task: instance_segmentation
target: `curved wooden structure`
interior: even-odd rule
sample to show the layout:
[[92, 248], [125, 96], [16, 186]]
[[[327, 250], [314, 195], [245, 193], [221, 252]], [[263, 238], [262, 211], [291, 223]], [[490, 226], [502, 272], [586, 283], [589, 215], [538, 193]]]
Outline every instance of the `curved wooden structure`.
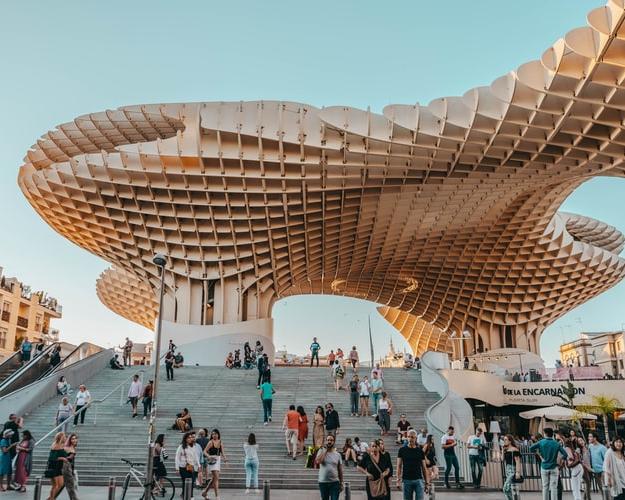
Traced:
[[[451, 349], [450, 331], [471, 330], [476, 347], [523, 347], [537, 352], [539, 337], [546, 325], [572, 308], [607, 289], [623, 278], [625, 263], [619, 256], [624, 238], [616, 229], [584, 217], [556, 213], [563, 200], [584, 181], [596, 176], [623, 176], [625, 96], [625, 11], [622, 1], [613, 1], [589, 14], [589, 26], [571, 31], [541, 56], [486, 86], [472, 89], [463, 96], [437, 99], [426, 106], [397, 104], [386, 107], [382, 114], [340, 106], [321, 109], [293, 102], [223, 102], [133, 106], [82, 116], [44, 135], [27, 154], [19, 175], [19, 185], [36, 211], [62, 235], [105, 259], [144, 284], [132, 290], [146, 293], [158, 283], [158, 271], [150, 261], [156, 251], [170, 256], [166, 319], [185, 324], [224, 324], [269, 317], [275, 300], [293, 294], [324, 293], [359, 297], [386, 305], [381, 313], [403, 333], [418, 353], [428, 348]], [[109, 292], [105, 275], [98, 284], [99, 295], [110, 308], [142, 324], [151, 324], [148, 300], [137, 310]]]

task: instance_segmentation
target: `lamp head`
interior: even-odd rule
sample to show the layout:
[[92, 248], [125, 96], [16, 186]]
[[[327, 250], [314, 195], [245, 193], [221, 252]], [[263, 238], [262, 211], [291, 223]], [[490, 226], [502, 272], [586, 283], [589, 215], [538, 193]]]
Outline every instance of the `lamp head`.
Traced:
[[165, 255], [161, 254], [156, 254], [153, 258], [153, 263], [159, 267], [164, 267], [167, 263], [167, 259]]

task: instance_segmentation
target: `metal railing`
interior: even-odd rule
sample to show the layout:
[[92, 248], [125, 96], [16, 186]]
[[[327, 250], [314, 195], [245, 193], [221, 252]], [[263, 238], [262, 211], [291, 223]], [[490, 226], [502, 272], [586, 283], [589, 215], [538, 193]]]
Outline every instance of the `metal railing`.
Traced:
[[50, 355], [60, 343], [53, 343], [46, 347], [41, 354], [35, 357], [12, 373], [10, 376], [0, 383], [0, 396], [4, 396], [31, 383], [38, 379], [49, 366]]
[[[90, 401], [90, 402], [79, 410], [72, 413], [68, 419], [74, 418], [78, 415], [90, 408], [94, 407], [94, 417], [93, 424], [96, 425], [97, 421], [98, 408], [100, 404], [107, 400], [118, 390], [120, 390], [120, 408], [124, 403], [125, 395], [124, 386], [132, 380], [135, 375], [140, 375], [140, 378], [143, 382], [143, 375], [145, 371], [142, 369], [132, 374], [129, 378], [125, 379], [113, 389], [103, 397], [99, 399]], [[36, 442], [34, 446], [38, 445], [66, 424], [65, 421], [55, 426]]]

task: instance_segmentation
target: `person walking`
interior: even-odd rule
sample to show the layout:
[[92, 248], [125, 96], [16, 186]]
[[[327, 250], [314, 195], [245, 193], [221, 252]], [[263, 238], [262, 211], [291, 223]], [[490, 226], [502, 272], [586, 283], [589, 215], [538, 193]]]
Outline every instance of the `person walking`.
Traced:
[[316, 367], [319, 367], [319, 357], [320, 345], [317, 340], [317, 337], [314, 337], [310, 347], [311, 354], [310, 367], [314, 366], [313, 365], [313, 362], [316, 358]]
[[296, 460], [297, 448], [297, 440], [298, 436], [300, 419], [301, 419], [300, 415], [296, 410], [295, 405], [290, 405], [289, 408], [284, 417], [282, 427], [285, 433], [285, 439], [287, 451], [287, 456], [292, 456], [293, 460]]
[[505, 479], [503, 487], [503, 492], [506, 500], [515, 500], [518, 496], [518, 482], [521, 476], [521, 457], [519, 449], [516, 447], [514, 439], [510, 434], [503, 437], [503, 456], [505, 467]]
[[26, 491], [26, 485], [32, 470], [32, 455], [35, 442], [30, 431], [24, 430], [22, 434], [22, 440], [16, 445], [17, 456], [16, 460], [13, 480], [15, 485], [19, 487], [19, 491], [24, 492]]
[[383, 382], [380, 376], [378, 371], [374, 370], [372, 372], [371, 388], [371, 392], [373, 403], [373, 411], [376, 416], [378, 413], [378, 403], [383, 391]]
[[303, 454], [305, 446], [305, 441], [308, 437], [308, 419], [303, 406], [298, 406], [296, 410], [300, 416], [300, 419], [298, 427], [298, 454], [301, 455]]
[[320, 448], [324, 445], [325, 439], [325, 419], [324, 410], [322, 406], [317, 406], [314, 414], [313, 421], [313, 447], [316, 449]]
[[425, 480], [430, 486], [429, 487], [430, 498], [434, 498], [434, 480], [438, 479], [439, 475], [439, 471], [435, 445], [434, 442], [433, 435], [428, 434], [422, 448], [424, 453], [427, 473]]
[[605, 454], [606, 456], [607, 448], [597, 438], [596, 434], [591, 432], [592, 433], [588, 433], [588, 448], [590, 457], [591, 477], [595, 484], [599, 492], [603, 492], [604, 482], [603, 477]]
[[76, 394], [75, 404], [74, 409], [75, 413], [74, 418], [74, 426], [77, 426], [80, 417], [80, 423], [84, 425], [85, 416], [86, 412], [91, 401], [91, 396], [85, 385], [81, 384]]
[[486, 440], [483, 434], [482, 428], [478, 427], [473, 435], [469, 436], [467, 443], [468, 453], [473, 487], [477, 489], [481, 488], [481, 483], [484, 463], [483, 462], [483, 456], [482, 451], [486, 445]]
[[143, 386], [139, 378], [139, 374], [135, 374], [129, 387], [128, 394], [128, 399], [131, 404], [132, 412], [132, 418], [136, 418], [137, 414], [138, 399], [143, 393]]
[[208, 466], [208, 470], [211, 475], [211, 477], [205, 489], [202, 494], [203, 498], [208, 498], [208, 492], [212, 486], [217, 500], [219, 499], [219, 483], [220, 479], [221, 463], [227, 463], [225, 452], [221, 438], [219, 429], [213, 429], [211, 432], [211, 438], [206, 447], [204, 453], [207, 459]]
[[260, 387], [264, 370], [266, 360], [264, 356], [261, 353], [261, 355], [257, 357], [257, 364], [258, 374], [257, 389], [260, 389]]
[[345, 371], [339, 359], [338, 358], [335, 362], [333, 376], [334, 380], [335, 390], [337, 391], [341, 390], [342, 386], [342, 382], [345, 375]]
[[377, 500], [390, 498], [390, 491], [388, 487], [388, 479], [392, 474], [392, 469], [391, 464], [387, 462], [386, 456], [381, 453], [378, 441], [372, 441], [369, 446], [368, 451], [363, 457], [357, 468], [362, 473], [366, 475], [366, 491], [368, 500]]
[[186, 479], [191, 479], [191, 492], [190, 496], [193, 497], [193, 490], [199, 468], [199, 458], [194, 448], [196, 436], [195, 432], [191, 431], [184, 433], [180, 444], [177, 449], [175, 457], [175, 466], [179, 473], [182, 484], [182, 497], [185, 498]]
[[354, 347], [353, 345], [352, 349], [349, 354], [349, 360], [352, 366], [352, 369], [355, 373], [359, 362], [359, 356], [355, 345]]
[[60, 364], [61, 360], [61, 349], [60, 345], [57, 345], [53, 350], [50, 356], [49, 364], [53, 368]]
[[381, 429], [381, 437], [389, 433], [390, 427], [390, 415], [392, 414], [392, 410], [393, 406], [392, 401], [388, 397], [386, 392], [382, 392], [382, 397], [378, 403], [378, 424]]
[[624, 442], [623, 438], [618, 436], [613, 439], [609, 449], [606, 452], [604, 466], [605, 483], [613, 499], [618, 500], [625, 500], [625, 457]]
[[455, 450], [458, 443], [457, 439], [455, 435], [455, 430], [453, 426], [449, 426], [447, 433], [441, 437], [441, 445], [443, 449], [443, 455], [446, 463], [445, 476], [445, 485], [448, 489], [451, 487], [449, 483], [449, 478], [452, 466], [454, 470], [456, 486], [459, 490], [465, 487], [460, 483], [459, 470], [459, 465]]
[[529, 450], [532, 452], [539, 452], [542, 459], [541, 464], [541, 470], [542, 492], [543, 500], [555, 499], [557, 495], [559, 473], [558, 472], [558, 455], [562, 455], [565, 459], [568, 455], [561, 445], [553, 437], [553, 429], [547, 427], [544, 431], [545, 437], [536, 443], [530, 446]]
[[153, 380], [149, 380], [148, 384], [143, 388], [142, 398], [143, 410], [143, 420], [146, 420], [148, 416], [151, 412], [152, 404], [153, 384]]
[[340, 454], [335, 448], [335, 437], [332, 435], [327, 435], [325, 442], [325, 446], [319, 449], [315, 459], [315, 464], [319, 467], [318, 482], [321, 500], [338, 500], [343, 484], [343, 473], [342, 460]]
[[57, 497], [64, 487], [65, 488], [70, 499], [71, 500], [78, 500], [77, 489], [77, 483], [75, 469], [75, 464], [76, 450], [78, 442], [78, 437], [76, 433], [72, 433], [67, 436], [65, 443], [65, 450], [67, 453], [67, 461], [63, 462], [62, 466], [63, 486], [57, 494]]
[[383, 462], [389, 466], [390, 472], [385, 479], [388, 491], [388, 493], [384, 500], [391, 500], [391, 485], [390, 483], [393, 476], [393, 464], [392, 458], [389, 452], [385, 450], [385, 444], [383, 439], [381, 438], [375, 440], [378, 445]]
[[4, 424], [3, 431], [8, 430], [13, 431], [10, 436], [10, 447], [9, 445], [10, 465], [7, 479], [8, 485], [8, 489], [13, 489], [11, 485], [12, 468], [11, 464], [17, 453], [16, 446], [20, 440], [19, 435], [19, 431], [22, 427], [23, 429], [24, 421], [23, 417], [20, 417], [14, 413], [9, 414], [9, 420]]
[[331, 435], [336, 437], [340, 428], [340, 421], [338, 412], [334, 408], [333, 403], [327, 403], [325, 407], [326, 411], [325, 419], [325, 423], [326, 435]]
[[260, 387], [260, 393], [263, 409], [263, 421], [265, 426], [272, 421], [272, 404], [274, 391], [272, 384], [269, 380], [264, 380]]
[[254, 433], [250, 433], [247, 440], [243, 445], [245, 456], [245, 460], [244, 464], [246, 473], [246, 494], [249, 494], [251, 486], [253, 485], [256, 494], [260, 493], [258, 486], [258, 472], [259, 468], [258, 447], [256, 441], [256, 437]]
[[69, 402], [68, 396], [64, 396], [58, 406], [55, 419], [56, 425], [64, 424], [61, 429], [66, 435], [68, 432], [70, 422], [69, 420], [74, 410], [73, 406]]
[[173, 366], [175, 361], [175, 356], [174, 351], [170, 350], [166, 353], [164, 360], [166, 371], [166, 378], [169, 382], [174, 380], [174, 370]]
[[154, 442], [153, 455], [154, 480], [158, 482], [160, 487], [162, 488], [162, 478], [165, 478], [167, 475], [167, 471], [164, 462], [168, 457], [164, 447], [164, 434], [159, 434]]
[[44, 474], [46, 478], [49, 478], [51, 482], [51, 487], [48, 500], [54, 500], [59, 492], [61, 491], [64, 485], [63, 472], [62, 474], [63, 462], [67, 461], [68, 454], [65, 449], [66, 436], [63, 432], [59, 432], [55, 436], [49, 453], [46, 470]]
[[336, 359], [336, 354], [335, 356], [334, 350], [331, 350], [327, 357], [329, 367], [332, 368]]
[[403, 496], [404, 500], [423, 500], [425, 491], [429, 485], [426, 482], [428, 477], [425, 462], [425, 456], [422, 449], [417, 443], [417, 432], [412, 429], [407, 434], [408, 442], [407, 446], [401, 447], [398, 452], [397, 463], [397, 485], [398, 489], [403, 489]]
[[359, 416], [359, 379], [357, 374], [354, 374], [349, 384], [350, 398], [351, 416]]
[[575, 437], [571, 437], [565, 441], [565, 450], [567, 454], [566, 465], [569, 470], [572, 496], [574, 500], [582, 500], [582, 493], [581, 495], [584, 470], [581, 461], [581, 455], [578, 447], [577, 438]]
[[370, 389], [371, 387], [367, 376], [365, 375], [359, 383], [359, 389], [360, 405], [361, 417], [370, 416], [369, 405]]

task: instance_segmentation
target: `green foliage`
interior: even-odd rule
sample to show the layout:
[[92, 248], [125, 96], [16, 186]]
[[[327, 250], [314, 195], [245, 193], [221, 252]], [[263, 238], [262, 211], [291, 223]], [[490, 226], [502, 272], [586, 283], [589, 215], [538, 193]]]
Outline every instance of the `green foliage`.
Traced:
[[572, 409], [575, 407], [574, 400], [576, 391], [574, 386], [571, 381], [567, 381], [567, 385], [562, 385], [561, 388], [563, 393], [562, 395], [558, 394], [557, 397], [561, 399], [566, 407]]

